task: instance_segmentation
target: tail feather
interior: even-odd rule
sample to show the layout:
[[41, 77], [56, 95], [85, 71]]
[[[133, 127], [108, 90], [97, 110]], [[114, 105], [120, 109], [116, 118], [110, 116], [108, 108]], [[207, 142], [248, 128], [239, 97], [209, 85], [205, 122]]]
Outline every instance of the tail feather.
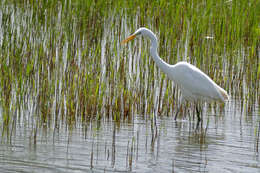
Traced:
[[219, 88], [219, 91], [224, 100], [222, 101], [229, 100], [229, 96], [225, 90], [221, 88]]

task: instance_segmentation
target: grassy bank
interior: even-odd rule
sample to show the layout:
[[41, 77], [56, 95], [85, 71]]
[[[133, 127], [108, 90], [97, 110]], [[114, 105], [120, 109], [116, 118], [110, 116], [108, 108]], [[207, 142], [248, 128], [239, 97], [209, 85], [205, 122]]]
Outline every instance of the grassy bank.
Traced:
[[253, 110], [249, 108], [259, 101], [259, 78], [260, 74], [259, 57], [259, 2], [253, 0], [247, 1], [212, 1], [175, 1], [171, 2], [163, 1], [144, 2], [134, 1], [85, 1], [81, 0], [61, 1], [0, 1], [0, 72], [1, 123], [3, 128], [2, 133], [11, 134], [17, 123], [24, 124], [33, 127], [37, 133], [37, 127], [59, 128], [63, 123], [72, 128], [76, 123], [86, 123], [94, 119], [110, 118], [119, 122], [124, 119], [131, 121], [134, 115], [148, 117], [154, 113], [161, 115], [170, 115], [174, 112], [180, 94], [176, 88], [157, 68], [151, 59], [148, 51], [149, 43], [145, 41], [132, 43], [125, 47], [120, 46], [120, 42], [128, 35], [141, 26], [146, 26], [152, 30], [158, 35], [160, 43], [159, 55], [172, 65], [180, 60], [186, 60], [200, 68], [231, 94], [232, 98], [246, 101], [249, 106], [248, 111]]

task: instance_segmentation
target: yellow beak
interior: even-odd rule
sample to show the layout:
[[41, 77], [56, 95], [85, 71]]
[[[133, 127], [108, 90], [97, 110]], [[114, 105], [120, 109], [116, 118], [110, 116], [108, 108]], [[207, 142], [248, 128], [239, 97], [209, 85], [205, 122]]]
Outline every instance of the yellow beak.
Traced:
[[133, 39], [137, 36], [133, 34], [133, 35], [130, 36], [121, 42], [121, 44], [124, 44]]

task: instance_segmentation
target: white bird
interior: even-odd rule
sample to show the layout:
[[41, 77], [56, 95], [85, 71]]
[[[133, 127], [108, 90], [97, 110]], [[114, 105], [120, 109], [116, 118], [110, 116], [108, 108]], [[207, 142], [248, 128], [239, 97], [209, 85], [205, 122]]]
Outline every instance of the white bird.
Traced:
[[[138, 29], [135, 33], [129, 36], [129, 37], [122, 41], [122, 44], [126, 43], [131, 40], [138, 36], [143, 36], [148, 37], [151, 41], [150, 53], [151, 53], [153, 59], [156, 63], [159, 68], [172, 80], [178, 85], [181, 91], [182, 95], [179, 106], [177, 109], [175, 116], [175, 120], [183, 102], [183, 98], [186, 101], [191, 101], [195, 103], [198, 103], [202, 101], [208, 102], [217, 101], [223, 102], [229, 99], [227, 92], [215, 83], [212, 79], [199, 69], [193, 65], [183, 61], [176, 63], [178, 64], [172, 65], [168, 64], [163, 60], [159, 56], [157, 50], [158, 46], [157, 37], [153, 32], [146, 28], [143, 27]], [[196, 104], [196, 109], [198, 118], [198, 122], [200, 121], [200, 117], [197, 105]]]

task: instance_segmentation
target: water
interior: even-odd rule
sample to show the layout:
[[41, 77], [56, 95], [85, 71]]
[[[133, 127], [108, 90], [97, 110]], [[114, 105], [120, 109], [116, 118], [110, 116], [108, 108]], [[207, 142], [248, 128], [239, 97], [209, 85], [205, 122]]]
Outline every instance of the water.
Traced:
[[16, 131], [10, 140], [2, 140], [0, 147], [0, 162], [1, 172], [86, 172], [90, 171], [97, 172], [109, 172], [113, 171], [120, 172], [130, 171], [137, 172], [169, 172], [173, 171], [180, 172], [259, 172], [260, 168], [259, 156], [256, 150], [256, 132], [258, 127], [257, 118], [258, 105], [255, 105], [253, 112], [244, 116], [240, 104], [233, 100], [226, 104], [224, 111], [213, 112], [210, 108], [204, 111], [204, 124], [196, 130], [196, 123], [185, 119], [181, 119], [174, 121], [172, 116], [157, 117], [157, 128], [151, 125], [151, 121], [140, 118], [140, 116], [136, 116], [132, 123], [123, 122], [119, 124], [110, 121], [92, 122], [85, 126], [84, 125], [78, 126], [71, 130], [64, 126], [60, 127], [59, 131], [45, 128], [39, 129], [36, 144], [32, 138], [32, 130], [21, 125], [16, 127]]

